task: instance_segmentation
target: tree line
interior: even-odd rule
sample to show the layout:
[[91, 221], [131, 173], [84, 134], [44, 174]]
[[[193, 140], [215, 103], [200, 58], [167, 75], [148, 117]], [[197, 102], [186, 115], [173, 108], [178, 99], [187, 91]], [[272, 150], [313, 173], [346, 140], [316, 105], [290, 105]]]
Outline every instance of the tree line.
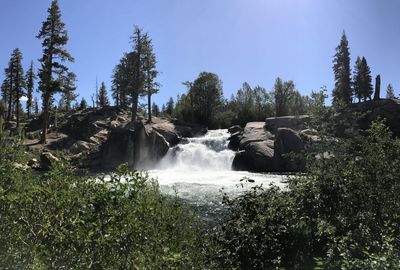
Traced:
[[[150, 35], [135, 25], [131, 38], [132, 46], [130, 51], [124, 53], [119, 62], [114, 68], [112, 74], [111, 96], [116, 107], [130, 108], [132, 121], [136, 121], [138, 110], [147, 115], [150, 123], [153, 115], [171, 116], [184, 121], [206, 125], [211, 128], [224, 127], [235, 124], [243, 125], [251, 121], [264, 121], [266, 117], [317, 113], [327, 99], [327, 88], [323, 87], [307, 96], [303, 96], [296, 88], [294, 82], [277, 78], [272, 89], [268, 91], [264, 87], [257, 85], [253, 87], [246, 82], [228, 99], [224, 98], [222, 82], [216, 73], [203, 72], [192, 82], [188, 81], [182, 82], [187, 91], [175, 99], [171, 97], [161, 108], [152, 101], [152, 96], [160, 91], [160, 85], [156, 80], [159, 72], [156, 68], [157, 61]], [[54, 96], [57, 92], [61, 95], [57, 110], [68, 111], [72, 109], [87, 109], [88, 103], [83, 97], [79, 104], [75, 102], [78, 96], [75, 92], [76, 75], [70, 71], [67, 63], [73, 63], [74, 59], [65, 48], [68, 41], [68, 33], [62, 20], [57, 0], [53, 0], [37, 37], [42, 42], [43, 54], [39, 60], [40, 68], [35, 72], [33, 60], [25, 74], [22, 65], [22, 53], [17, 47], [12, 53], [8, 65], [4, 70], [5, 78], [1, 86], [2, 101], [0, 103], [0, 114], [9, 121], [15, 118], [18, 126], [23, 112], [20, 100], [22, 96], [26, 96], [26, 116], [39, 115], [39, 102], [33, 95], [36, 80], [38, 80], [38, 90], [42, 97], [42, 115], [43, 122], [41, 142], [45, 143], [49, 125], [49, 118], [53, 108]], [[344, 31], [333, 60], [335, 86], [332, 92], [333, 105], [341, 104], [348, 105], [356, 100], [366, 101], [372, 98], [373, 90], [371, 70], [365, 57], [357, 57], [352, 74], [348, 41]], [[96, 82], [96, 93], [91, 96], [92, 108], [111, 106], [105, 83], [102, 82], [99, 90]], [[380, 97], [380, 75], [377, 75], [375, 85], [375, 100]], [[386, 98], [395, 98], [393, 86], [388, 84]], [[140, 98], [146, 99], [145, 104], [140, 104]]]
[[244, 82], [241, 88], [228, 99], [224, 99], [222, 83], [217, 74], [206, 72], [202, 72], [193, 82], [187, 81], [182, 84], [186, 87], [186, 93], [177, 96], [176, 103], [172, 97], [162, 107], [161, 112], [156, 104], [153, 104], [153, 113], [158, 113], [165, 116], [171, 116], [187, 122], [196, 123], [206, 125], [210, 128], [224, 128], [235, 124], [244, 125], [248, 122], [255, 121], [264, 121], [266, 117], [293, 115], [311, 114], [316, 112], [323, 107], [327, 97], [326, 92], [326, 87], [322, 87], [319, 91], [314, 91], [308, 96], [302, 96], [296, 88], [293, 81], [285, 81], [278, 77], [271, 91], [266, 90], [264, 87], [260, 86], [251, 87], [249, 83]]
[[[333, 62], [333, 69], [335, 81], [335, 86], [332, 92], [333, 100], [333, 105], [347, 105], [352, 103], [357, 98], [358, 102], [363, 101], [371, 100], [374, 92], [370, 68], [365, 57], [358, 56], [354, 65], [353, 74], [351, 74], [349, 44], [345, 32], [343, 32], [339, 45], [336, 47], [336, 51]], [[380, 88], [381, 80], [380, 75], [377, 75], [375, 82], [375, 93], [374, 98], [375, 100], [380, 99]], [[386, 98], [392, 99], [396, 98], [394, 94], [394, 90], [391, 84], [389, 82], [386, 92]]]

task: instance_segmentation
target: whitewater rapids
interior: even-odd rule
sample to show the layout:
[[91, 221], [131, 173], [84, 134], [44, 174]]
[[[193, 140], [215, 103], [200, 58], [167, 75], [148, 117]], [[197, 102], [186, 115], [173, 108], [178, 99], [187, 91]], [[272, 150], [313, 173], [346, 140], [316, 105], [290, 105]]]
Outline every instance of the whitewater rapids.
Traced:
[[[153, 170], [149, 170], [149, 175], [157, 179], [163, 193], [174, 194], [181, 198], [193, 203], [209, 204], [221, 201], [222, 194], [226, 193], [232, 196], [236, 196], [256, 185], [261, 185], [266, 188], [271, 184], [284, 187], [284, 176], [271, 174], [252, 173], [245, 171], [232, 171], [231, 168], [235, 152], [228, 149], [228, 139], [230, 135], [226, 129], [211, 130], [202, 137], [182, 139], [181, 143], [174, 147], [170, 148], [167, 154]], [[242, 179], [252, 179], [251, 183]]]

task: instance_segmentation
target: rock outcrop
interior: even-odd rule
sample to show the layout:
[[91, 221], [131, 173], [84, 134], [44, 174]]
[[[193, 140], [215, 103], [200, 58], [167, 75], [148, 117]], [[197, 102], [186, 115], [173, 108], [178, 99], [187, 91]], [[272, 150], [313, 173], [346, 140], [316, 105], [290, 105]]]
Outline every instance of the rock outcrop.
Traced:
[[274, 134], [276, 134], [278, 129], [281, 128], [289, 128], [293, 130], [298, 131], [306, 129], [308, 124], [309, 124], [311, 119], [310, 116], [306, 115], [302, 115], [298, 116], [291, 116], [275, 117], [267, 118], [265, 122], [265, 127], [266, 129]]
[[[151, 167], [161, 159], [167, 152], [170, 146], [174, 146], [184, 137], [192, 137], [201, 135], [207, 132], [207, 128], [200, 125], [187, 124], [180, 121], [154, 117], [152, 123], [142, 121], [130, 122], [129, 110], [120, 109], [115, 107], [105, 107], [95, 110], [89, 109], [61, 114], [58, 123], [58, 128], [52, 127], [48, 136], [48, 144], [44, 146], [38, 143], [38, 136], [31, 136], [25, 143], [29, 149], [39, 157], [43, 153], [56, 153], [60, 154], [59, 158], [68, 160], [77, 168], [105, 171], [112, 170], [122, 163], [127, 163], [133, 169], [146, 169]], [[40, 117], [27, 124], [27, 132], [34, 134], [41, 131]], [[50, 162], [43, 161], [40, 167], [47, 170], [50, 166]]]
[[245, 170], [259, 172], [291, 172], [303, 170], [305, 165], [302, 159], [291, 159], [290, 155], [294, 153], [300, 153], [304, 150], [306, 146], [316, 139], [316, 135], [309, 129], [303, 135], [302, 131], [310, 120], [310, 116], [302, 116], [298, 117], [291, 116], [287, 117], [281, 117], [269, 118], [264, 122], [251, 122], [247, 124], [243, 130], [232, 127], [227, 131], [231, 131], [231, 136], [229, 139], [229, 148], [237, 152], [233, 161], [232, 168], [236, 170]]
[[274, 145], [274, 155], [275, 169], [278, 171], [287, 172], [291, 172], [302, 171], [305, 167], [305, 163], [304, 159], [295, 155], [302, 153], [305, 149], [305, 144], [299, 133], [289, 128], [278, 128]]
[[60, 159], [54, 156], [52, 153], [48, 152], [43, 152], [40, 156], [40, 168], [44, 170], [47, 170], [51, 168], [55, 163], [60, 161]]

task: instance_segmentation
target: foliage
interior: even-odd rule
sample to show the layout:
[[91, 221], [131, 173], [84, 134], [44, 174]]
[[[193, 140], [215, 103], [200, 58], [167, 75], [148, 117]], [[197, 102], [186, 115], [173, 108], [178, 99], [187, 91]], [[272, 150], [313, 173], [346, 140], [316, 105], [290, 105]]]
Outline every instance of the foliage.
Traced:
[[[400, 200], [398, 195], [400, 191], [400, 139], [395, 139], [382, 122], [374, 122], [366, 137], [354, 146], [354, 141], [344, 140], [329, 140], [324, 144], [325, 154], [317, 152], [312, 156], [308, 174], [290, 178], [288, 189], [282, 190], [276, 187], [264, 188], [255, 188], [236, 199], [226, 198], [225, 203], [230, 208], [224, 221], [214, 234], [210, 249], [211, 259], [216, 268], [235, 269], [274, 269], [278, 268], [295, 269], [398, 269], [400, 265], [400, 240], [399, 236], [400, 220]], [[319, 153], [319, 158], [314, 157]]]
[[82, 97], [79, 107], [79, 109], [82, 110], [86, 109], [88, 106], [87, 101], [83, 98]]
[[340, 43], [336, 48], [336, 53], [334, 57], [333, 64], [333, 68], [335, 80], [335, 87], [332, 93], [333, 99], [333, 104], [339, 104], [341, 103], [346, 104], [350, 104], [352, 101], [353, 92], [352, 94], [351, 80], [350, 75], [351, 75], [350, 62], [350, 54], [348, 45], [348, 41], [345, 33], [343, 32]]
[[6, 145], [0, 148], [0, 240], [0, 269], [200, 269], [204, 267], [201, 260], [200, 246], [202, 242], [200, 224], [195, 215], [183, 204], [178, 199], [161, 195], [157, 183], [144, 173], [128, 171], [126, 166], [122, 166], [108, 178], [101, 177], [97, 178], [74, 176], [68, 167], [61, 163], [55, 164], [50, 171], [40, 176], [34, 176], [30, 170], [21, 170], [13, 164], [25, 162], [23, 150], [16, 143], [12, 147]]
[[362, 58], [358, 57], [354, 68], [353, 87], [354, 92], [355, 96], [359, 101], [362, 99], [366, 102], [367, 98], [371, 99], [371, 96], [373, 92], [371, 73], [370, 69], [364, 56]]
[[99, 94], [99, 106], [102, 107], [109, 106], [109, 102], [107, 92], [106, 87], [104, 82], [102, 82], [100, 87]]
[[390, 84], [388, 84], [386, 92], [386, 98], [390, 99], [394, 99], [395, 97], [393, 86]]
[[32, 108], [33, 108], [33, 101], [34, 103], [33, 97], [33, 93], [35, 84], [35, 80], [37, 77], [34, 71], [33, 62], [32, 60], [29, 67], [25, 75], [24, 81], [25, 79], [25, 84], [27, 99], [26, 106], [28, 119], [30, 117]]
[[65, 25], [61, 20], [61, 14], [57, 0], [53, 0], [49, 9], [48, 10], [48, 18], [43, 22], [37, 38], [42, 40], [43, 54], [41, 59], [38, 60], [41, 62], [41, 67], [39, 70], [39, 88], [42, 93], [43, 105], [43, 123], [41, 143], [46, 143], [46, 138], [49, 119], [49, 111], [51, 107], [51, 103], [54, 93], [65, 90], [64, 84], [71, 75], [67, 66], [65, 65], [67, 61], [73, 62], [74, 60], [64, 47], [68, 41], [68, 34], [65, 29]]

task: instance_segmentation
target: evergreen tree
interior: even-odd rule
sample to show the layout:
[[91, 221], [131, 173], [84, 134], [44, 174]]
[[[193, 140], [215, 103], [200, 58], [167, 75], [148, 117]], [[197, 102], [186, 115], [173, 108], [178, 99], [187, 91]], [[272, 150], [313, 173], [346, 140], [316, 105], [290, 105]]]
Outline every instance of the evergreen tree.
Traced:
[[361, 69], [362, 79], [362, 88], [363, 98], [365, 102], [368, 99], [366, 98], [371, 99], [372, 93], [373, 95], [373, 90], [371, 74], [370, 68], [368, 65], [367, 61], [364, 56], [361, 61], [362, 71]]
[[62, 90], [62, 98], [64, 106], [62, 109], [68, 112], [70, 111], [72, 107], [71, 105], [73, 101], [75, 101], [78, 96], [75, 92], [76, 88], [77, 88], [75, 84], [76, 80], [76, 76], [74, 73], [70, 72], [66, 75], [68, 76], [63, 77], [63, 82], [61, 92]]
[[85, 110], [88, 106], [86, 100], [83, 98], [82, 97], [79, 107], [80, 110]]
[[171, 96], [165, 106], [165, 109], [163, 109], [163, 113], [164, 112], [169, 115], [173, 115], [172, 114], [174, 110], [174, 101], [172, 97]]
[[341, 103], [346, 104], [350, 104], [352, 101], [353, 92], [352, 94], [351, 80], [350, 75], [351, 77], [350, 60], [350, 55], [347, 37], [343, 31], [342, 37], [340, 43], [336, 48], [336, 53], [334, 57], [333, 63], [333, 67], [335, 82], [335, 87], [332, 94], [333, 96], [333, 103], [336, 104]]
[[[5, 109], [5, 113], [9, 112], [8, 111], [7, 107], [7, 103], [9, 99], [9, 93], [10, 95], [9, 86], [10, 86], [7, 78], [5, 79], [4, 79], [2, 84], [1, 86], [1, 90], [2, 100], [4, 103]], [[5, 74], [7, 77], [7, 68]], [[5, 114], [4, 120], [7, 116]]]
[[389, 83], [387, 87], [386, 94], [386, 98], [389, 99], [393, 99], [395, 98], [394, 91], [394, 90], [391, 84]]
[[109, 101], [108, 99], [106, 87], [104, 82], [102, 82], [101, 85], [99, 92], [99, 106], [102, 107], [109, 106]]
[[68, 76], [68, 67], [64, 65], [66, 61], [73, 62], [73, 58], [64, 48], [68, 41], [68, 35], [65, 29], [65, 25], [61, 20], [61, 15], [57, 0], [53, 0], [49, 9], [48, 10], [48, 17], [43, 23], [37, 38], [42, 40], [43, 54], [42, 58], [38, 60], [41, 62], [41, 68], [39, 71], [39, 77], [40, 79], [39, 88], [42, 93], [43, 105], [43, 124], [41, 138], [41, 143], [45, 144], [47, 134], [49, 119], [49, 111], [51, 106], [51, 102], [53, 94], [62, 90], [63, 76]]
[[355, 96], [358, 100], [360, 102], [363, 96], [362, 89], [363, 82], [362, 81], [362, 76], [361, 72], [362, 68], [362, 62], [360, 57], [357, 57], [354, 68], [353, 83], [353, 91]]
[[35, 97], [34, 100], [34, 111], [36, 116], [40, 115], [39, 114], [39, 103], [37, 97]]
[[155, 80], [159, 72], [156, 69], [156, 63], [157, 63], [155, 55], [153, 51], [153, 47], [151, 39], [147, 36], [149, 35], [145, 33], [144, 37], [143, 48], [144, 46], [145, 56], [143, 61], [144, 83], [144, 93], [147, 97], [148, 117], [148, 122], [152, 122], [151, 97], [152, 95], [158, 93], [159, 89], [159, 84]]
[[152, 104], [151, 111], [152, 109], [152, 114], [157, 117], [159, 116], [160, 112], [160, 110], [158, 106], [154, 101]]
[[8, 121], [12, 120], [11, 119], [13, 109], [15, 109], [15, 112], [17, 120], [17, 127], [19, 127], [20, 117], [21, 112], [20, 107], [20, 99], [24, 93], [23, 89], [25, 86], [24, 77], [23, 79], [24, 74], [22, 66], [22, 54], [17, 47], [13, 52], [10, 60], [9, 65], [6, 71], [7, 78], [5, 79], [9, 82], [8, 111]]
[[37, 77], [34, 71], [33, 65], [33, 61], [31, 61], [30, 66], [26, 73], [25, 77], [26, 89], [27, 100], [26, 105], [28, 119], [30, 117], [32, 108], [33, 108], [33, 98], [34, 84], [35, 80]]
[[142, 29], [137, 26], [134, 27], [134, 32], [131, 38], [133, 45], [133, 51], [128, 54], [128, 64], [129, 70], [132, 74], [132, 76], [129, 76], [130, 78], [128, 85], [131, 99], [131, 121], [135, 121], [138, 109], [138, 104], [139, 96], [142, 94], [145, 82], [144, 66], [144, 62], [146, 55], [146, 39]]

